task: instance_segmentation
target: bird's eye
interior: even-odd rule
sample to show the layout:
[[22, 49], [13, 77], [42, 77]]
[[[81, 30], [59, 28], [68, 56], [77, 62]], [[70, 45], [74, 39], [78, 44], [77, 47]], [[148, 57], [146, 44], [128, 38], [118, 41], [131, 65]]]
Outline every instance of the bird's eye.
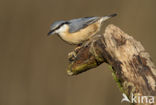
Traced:
[[65, 24], [69, 24], [69, 22], [65, 22], [59, 25], [53, 29], [54, 31], [58, 29]]
[[60, 28], [63, 24], [61, 24], [54, 29], [55, 30], [56, 30]]

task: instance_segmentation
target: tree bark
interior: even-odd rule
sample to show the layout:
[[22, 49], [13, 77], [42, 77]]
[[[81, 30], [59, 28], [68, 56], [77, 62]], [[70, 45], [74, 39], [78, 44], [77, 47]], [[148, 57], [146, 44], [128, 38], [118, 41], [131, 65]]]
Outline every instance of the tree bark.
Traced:
[[[150, 57], [149, 53], [146, 52], [144, 48], [140, 42], [135, 40], [132, 36], [130, 36], [125, 33], [120, 29], [117, 27], [113, 25], [108, 25], [110, 26], [107, 26], [104, 34], [102, 35], [96, 35], [69, 54], [69, 60], [70, 62], [68, 66], [68, 70], [67, 71], [68, 75], [76, 75], [83, 72], [95, 67], [96, 67], [105, 62], [105, 63], [109, 64], [112, 68], [112, 72], [115, 79], [120, 88], [121, 91], [127, 95], [130, 100], [132, 98], [131, 95], [132, 94], [136, 96], [138, 95], [143, 96], [155, 96], [156, 94], [156, 68], [153, 63]], [[147, 103], [142, 104], [146, 105]]]

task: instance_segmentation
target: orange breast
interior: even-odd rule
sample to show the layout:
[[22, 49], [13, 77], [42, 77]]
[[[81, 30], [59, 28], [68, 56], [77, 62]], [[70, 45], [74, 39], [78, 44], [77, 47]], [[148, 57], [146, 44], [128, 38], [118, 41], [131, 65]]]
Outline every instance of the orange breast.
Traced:
[[62, 33], [62, 35], [60, 35], [62, 39], [68, 42], [69, 43], [74, 44], [78, 44], [84, 41], [89, 39], [90, 37], [94, 35], [99, 31], [100, 27], [100, 26], [99, 22], [96, 22], [88, 26], [83, 29], [82, 29], [79, 31], [73, 33], [69, 33], [69, 26], [68, 29], [66, 32]]

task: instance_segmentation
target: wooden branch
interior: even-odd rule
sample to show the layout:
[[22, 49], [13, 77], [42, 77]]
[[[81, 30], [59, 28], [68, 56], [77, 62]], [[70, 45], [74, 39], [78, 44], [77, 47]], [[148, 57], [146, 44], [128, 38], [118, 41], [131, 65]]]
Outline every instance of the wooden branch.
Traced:
[[156, 68], [153, 63], [151, 59], [149, 54], [146, 52], [144, 48], [140, 42], [135, 40], [132, 36], [130, 36], [125, 33], [120, 29], [117, 27], [113, 25], [109, 25], [106, 29], [104, 34], [102, 35], [97, 35], [90, 40], [83, 44], [80, 48], [76, 48], [74, 51], [69, 54], [69, 59], [70, 63], [67, 71], [68, 75], [76, 75], [90, 69], [98, 66], [104, 62], [109, 64], [112, 68], [112, 71], [116, 80], [120, 86], [120, 88], [130, 99], [132, 92], [135, 96], [135, 94], [139, 94], [145, 96], [155, 96], [156, 94]]

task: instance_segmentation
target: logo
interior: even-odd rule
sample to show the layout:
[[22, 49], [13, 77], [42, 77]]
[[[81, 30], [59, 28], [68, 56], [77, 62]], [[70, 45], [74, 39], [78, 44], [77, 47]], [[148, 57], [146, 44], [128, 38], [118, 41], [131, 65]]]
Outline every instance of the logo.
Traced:
[[155, 97], [153, 96], [142, 96], [138, 94], [139, 95], [133, 95], [133, 93], [131, 94], [131, 98], [129, 99], [126, 94], [123, 93], [122, 95], [123, 97], [121, 101], [121, 103], [124, 102], [135, 103], [146, 104], [150, 104], [155, 103]]

